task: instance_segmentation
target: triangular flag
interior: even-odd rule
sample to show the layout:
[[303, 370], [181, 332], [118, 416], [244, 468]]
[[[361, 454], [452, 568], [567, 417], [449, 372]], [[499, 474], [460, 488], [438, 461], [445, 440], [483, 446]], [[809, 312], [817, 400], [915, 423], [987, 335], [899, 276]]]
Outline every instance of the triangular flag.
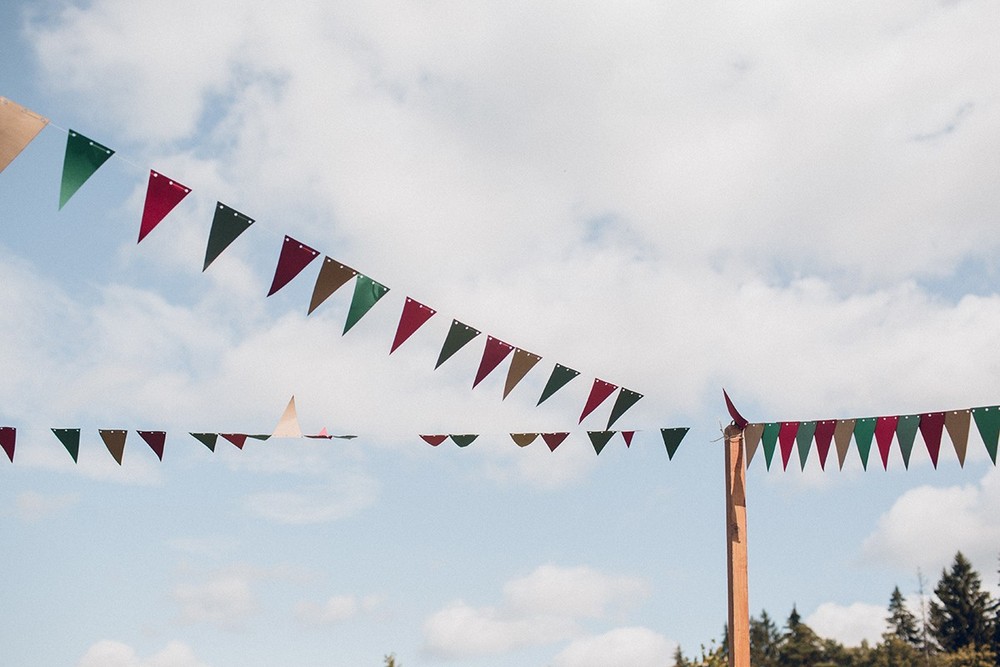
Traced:
[[945, 419], [945, 426], [955, 449], [961, 467], [964, 467], [964, 463], [966, 455], [968, 438], [970, 428], [971, 410], [966, 410], [947, 411]]
[[575, 378], [581, 373], [577, 371], [557, 363], [556, 364], [550, 376], [536, 405], [539, 405], [570, 381]]
[[506, 379], [503, 394], [504, 400], [512, 390], [540, 360], [540, 356], [524, 350], [520, 348], [515, 348]]
[[431, 317], [437, 311], [422, 304], [408, 297], [406, 297], [401, 315], [390, 351], [391, 354]]
[[540, 435], [550, 450], [554, 452], [557, 447], [569, 436], [569, 432], [559, 432], [555, 433], [543, 433]]
[[996, 406], [975, 408], [971, 411], [982, 439], [994, 465], [996, 465], [998, 446], [998, 439], [1000, 439], [1000, 407]]
[[778, 435], [783, 467], [783, 470], [787, 470], [787, 465], [795, 440], [799, 427], [799, 422], [782, 422], [780, 428]]
[[0, 97], [0, 173], [4, 170], [37, 135], [48, 123], [47, 119], [4, 97]]
[[230, 442], [238, 448], [242, 450], [248, 437], [248, 434], [238, 433], [221, 433], [220, 435], [225, 439]]
[[149, 446], [156, 455], [162, 461], [164, 451], [166, 434], [164, 431], [145, 431], [139, 430], [138, 433]]
[[13, 427], [0, 427], [0, 448], [2, 448], [7, 455], [11, 462], [13, 462], [16, 440], [16, 429]]
[[803, 471], [807, 459], [811, 444], [817, 425], [815, 421], [808, 421], [800, 423], [796, 437], [796, 442], [800, 460], [800, 466]]
[[765, 461], [766, 469], [769, 471], [781, 427], [781, 422], [765, 423], [761, 439], [761, 444], [763, 448], [765, 456]]
[[355, 285], [354, 293], [343, 332], [345, 335], [387, 292], [389, 288], [362, 274], [358, 274]]
[[182, 199], [190, 193], [191, 189], [151, 169], [140, 228], [138, 242], [142, 241]]
[[639, 400], [643, 397], [643, 395], [628, 389], [622, 387], [614, 404], [607, 425], [609, 429], [613, 424], [619, 418]]
[[933, 413], [924, 413], [920, 414], [919, 429], [934, 467], [936, 470], [938, 461], [941, 441], [945, 420], [945, 412], [935, 412]]
[[480, 331], [458, 321], [454, 318], [438, 358], [435, 368], [436, 370], [443, 363], [460, 349], [480, 334]]
[[319, 305], [346, 283], [357, 275], [357, 271], [325, 256], [314, 287], [307, 315], [312, 313]]
[[93, 141], [69, 129], [67, 141], [61, 182], [59, 206], [60, 211], [75, 192], [113, 155], [114, 151]]
[[842, 469], [849, 451], [851, 439], [854, 432], [856, 419], [837, 420], [834, 435], [834, 439], [838, 457], [839, 468]]
[[579, 424], [619, 387], [618, 386], [599, 379], [595, 379], [589, 396], [579, 418]]
[[265, 441], [271, 438], [271, 434], [246, 434], [247, 438], [253, 439], [261, 441]]
[[668, 460], [672, 460], [672, 458], [689, 429], [686, 427], [678, 427], [676, 428], [661, 428], [661, 435], [665, 445], [666, 450], [668, 454]]
[[451, 434], [450, 436], [454, 443], [459, 447], [466, 447], [476, 440], [478, 436], [477, 434]]
[[825, 464], [836, 428], [836, 420], [822, 420], [817, 422], [814, 436], [817, 448], [821, 470], [825, 470]]
[[507, 357], [514, 349], [511, 345], [498, 339], [488, 335], [484, 351], [473, 385], [473, 389]]
[[856, 419], [854, 430], [854, 437], [862, 463], [863, 469], [867, 470], [867, 464], [877, 421], [875, 417], [868, 417]]
[[521, 447], [525, 447], [531, 444], [538, 437], [539, 433], [511, 433], [510, 436], [517, 446]]
[[218, 436], [218, 433], [195, 433], [193, 432], [189, 434], [203, 444], [210, 450], [214, 452]]
[[727, 407], [727, 409], [731, 417], [733, 423], [739, 430], [743, 431], [749, 423], [738, 411], [725, 390], [723, 388], [724, 397]]
[[887, 464], [893, 437], [895, 435], [899, 419], [899, 416], [885, 416], [877, 418], [876, 425], [874, 433], [876, 442], [878, 447], [884, 470], [887, 470]]
[[746, 451], [747, 461], [748, 468], [758, 448], [764, 429], [764, 423], [754, 423], [752, 424], [747, 424], [743, 430], [743, 434]]
[[637, 431], [631, 430], [627, 431], [621, 431], [622, 436], [627, 448], [629, 448], [636, 432]]
[[615, 431], [587, 431], [588, 435], [598, 456], [603, 449], [615, 434]]
[[421, 435], [419, 437], [432, 446], [436, 447], [446, 440], [448, 437], [448, 435]]
[[73, 459], [74, 463], [78, 462], [78, 457], [80, 441], [80, 428], [70, 429], [51, 428], [53, 432], [66, 449]]
[[272, 437], [291, 438], [298, 438], [302, 437], [302, 432], [298, 422], [294, 394], [290, 399], [274, 430], [271, 435]]
[[99, 433], [108, 450], [119, 465], [122, 465], [124, 449], [127, 437], [127, 431], [119, 429], [99, 429]]
[[203, 271], [234, 241], [255, 222], [253, 219], [218, 201], [216, 208], [207, 244], [204, 262]]
[[286, 235], [283, 242], [272, 283], [267, 296], [274, 294], [294, 278], [310, 263], [320, 254], [311, 247], [305, 245]]
[[908, 469], [909, 462], [920, 420], [919, 415], [904, 415], [900, 417], [896, 427], [896, 436], [904, 463], [904, 467]]

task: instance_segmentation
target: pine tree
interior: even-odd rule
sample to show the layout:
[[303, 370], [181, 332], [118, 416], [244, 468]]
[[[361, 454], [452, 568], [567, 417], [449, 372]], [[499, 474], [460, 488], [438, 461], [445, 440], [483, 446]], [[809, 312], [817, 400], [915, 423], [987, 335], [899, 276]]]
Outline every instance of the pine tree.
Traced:
[[749, 628], [751, 664], [755, 667], [777, 667], [779, 658], [779, 644], [781, 637], [778, 627], [763, 609], [759, 619], [751, 617]]
[[673, 657], [674, 663], [674, 667], [691, 667], [690, 661], [685, 658], [682, 651], [682, 650], [679, 644], [675, 649]]
[[950, 571], [943, 570], [941, 579], [935, 589], [937, 600], [930, 603], [929, 616], [931, 634], [941, 649], [947, 652], [954, 652], [964, 647], [989, 647], [993, 638], [993, 624], [996, 605], [987, 591], [982, 591], [980, 577], [962, 553], [957, 552]]
[[889, 634], [915, 647], [920, 645], [921, 638], [916, 617], [906, 608], [904, 599], [897, 585], [891, 595], [888, 610], [889, 614], [886, 620], [889, 627]]
[[813, 630], [807, 625], [801, 621], [801, 617], [794, 605], [792, 611], [787, 621], [788, 632], [783, 636], [779, 648], [779, 664], [786, 667], [816, 667], [821, 661], [820, 640]]

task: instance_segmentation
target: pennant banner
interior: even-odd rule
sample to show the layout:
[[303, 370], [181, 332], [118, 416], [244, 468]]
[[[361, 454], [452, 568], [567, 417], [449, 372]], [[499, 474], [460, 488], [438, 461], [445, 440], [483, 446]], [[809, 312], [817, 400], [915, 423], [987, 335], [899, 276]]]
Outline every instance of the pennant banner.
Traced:
[[627, 449], [629, 448], [632, 442], [635, 433], [634, 429], [629, 431], [622, 431], [621, 433]]
[[113, 155], [114, 151], [93, 141], [69, 129], [66, 147], [60, 190], [59, 210], [61, 210], [75, 192]]
[[598, 456], [604, 448], [615, 434], [615, 431], [588, 431], [587, 433]]
[[554, 452], [557, 447], [564, 442], [569, 435], [569, 432], [560, 432], [556, 433], [543, 433], [540, 435], [550, 450]]
[[430, 445], [435, 447], [439, 445], [447, 439], [449, 435], [420, 435], [421, 438]]
[[435, 366], [435, 370], [439, 367], [459, 350], [480, 334], [481, 332], [460, 322], [457, 320], [453, 320]]
[[10, 461], [13, 462], [16, 440], [16, 429], [12, 427], [0, 427], [0, 446], [7, 455]]
[[541, 359], [540, 356], [519, 348], [515, 348], [506, 379], [503, 394], [504, 400], [513, 389]]
[[164, 431], [144, 431], [140, 430], [137, 431], [140, 436], [149, 446], [156, 455], [162, 461], [164, 451], [166, 434]]
[[799, 455], [801, 469], [804, 469], [809, 452], [811, 443], [817, 426], [816, 421], [800, 422], [796, 435], [796, 443]]
[[356, 280], [354, 293], [343, 332], [345, 334], [388, 292], [389, 288], [359, 273]]
[[78, 458], [80, 442], [80, 435], [81, 431], [79, 428], [69, 429], [51, 428], [52, 431], [71, 456], [74, 462], [78, 462]]
[[581, 374], [577, 371], [557, 363], [554, 368], [550, 376], [536, 405], [539, 405], [572, 380]]
[[511, 433], [510, 436], [516, 445], [523, 448], [529, 445], [536, 440], [540, 433]]
[[48, 123], [47, 119], [4, 97], [0, 97], [0, 173], [6, 168], [38, 134]]
[[778, 436], [781, 454], [783, 470], [787, 469], [787, 465], [799, 427], [799, 422], [785, 422], [781, 424]]
[[142, 241], [162, 220], [176, 205], [190, 193], [191, 189], [152, 170], [151, 169], [147, 190], [146, 198], [139, 231], [138, 242]]
[[875, 439], [883, 465], [883, 469], [887, 471], [888, 460], [892, 441], [897, 429], [899, 418], [898, 416], [886, 416], [876, 418], [875, 435]]
[[622, 387], [614, 404], [607, 425], [608, 429], [630, 408], [643, 397], [643, 395]]
[[120, 429], [99, 429], [99, 434], [107, 448], [117, 463], [121, 466], [122, 464], [124, 449], [127, 437], [127, 431]]
[[473, 384], [473, 389], [490, 373], [515, 349], [510, 345], [492, 336], [488, 336], [481, 361]]
[[218, 433], [198, 433], [192, 432], [189, 434], [206, 446], [210, 451], [214, 452], [218, 436]]
[[459, 447], [467, 447], [478, 438], [478, 434], [451, 434], [450, 436], [453, 442]]
[[920, 420], [919, 415], [905, 415], [899, 417], [896, 429], [896, 436], [904, 463], [904, 467], [908, 469], [909, 462]]
[[821, 470], [825, 470], [825, 465], [835, 432], [837, 423], [836, 420], [821, 420], [816, 423], [814, 434]]
[[595, 379], [589, 396], [579, 418], [579, 424], [619, 387], [618, 386], [599, 379]]
[[390, 355], [418, 329], [430, 319], [437, 311], [424, 305], [406, 296], [402, 313], [390, 351]]
[[214, 260], [245, 231], [255, 222], [253, 219], [218, 201], [210, 230], [203, 267], [204, 272]]
[[298, 438], [302, 437], [302, 432], [298, 420], [295, 404], [295, 399], [293, 395], [287, 405], [274, 430], [270, 437], [293, 438]]
[[358, 275], [358, 272], [326, 256], [323, 262], [314, 287], [307, 315], [312, 313], [319, 305], [351, 279]]
[[998, 445], [998, 438], [1000, 438], [1000, 408], [996, 407], [973, 408], [972, 413], [981, 437], [994, 464], [996, 464]]
[[238, 448], [242, 450], [248, 437], [248, 434], [238, 433], [220, 433], [221, 436]]
[[305, 245], [286, 235], [284, 239], [272, 283], [267, 296], [271, 296], [286, 285], [317, 257], [319, 253], [311, 247]]
[[675, 454], [681, 442], [689, 430], [686, 426], [679, 428], [665, 428], [661, 429], [661, 434], [668, 456], [668, 460], [672, 460], [673, 455]]

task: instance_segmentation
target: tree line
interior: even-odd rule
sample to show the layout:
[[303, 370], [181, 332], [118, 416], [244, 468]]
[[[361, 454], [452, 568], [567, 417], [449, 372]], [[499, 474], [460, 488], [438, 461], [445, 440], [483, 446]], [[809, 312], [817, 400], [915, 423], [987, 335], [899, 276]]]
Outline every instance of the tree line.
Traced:
[[[886, 617], [887, 629], [875, 646], [863, 641], [859, 647], [846, 647], [835, 640], [821, 637], [803, 622], [794, 606], [782, 629], [765, 611], [750, 620], [751, 666], [756, 667], [1000, 667], [1000, 602], [983, 589], [981, 577], [959, 551], [949, 569], [945, 568], [931, 598], [925, 602], [921, 582], [920, 609], [916, 614], [908, 608], [897, 585], [890, 594]], [[674, 667], [725, 667], [728, 663], [728, 635], [725, 627], [721, 640], [702, 647], [697, 657], [687, 659], [679, 646], [674, 653]]]

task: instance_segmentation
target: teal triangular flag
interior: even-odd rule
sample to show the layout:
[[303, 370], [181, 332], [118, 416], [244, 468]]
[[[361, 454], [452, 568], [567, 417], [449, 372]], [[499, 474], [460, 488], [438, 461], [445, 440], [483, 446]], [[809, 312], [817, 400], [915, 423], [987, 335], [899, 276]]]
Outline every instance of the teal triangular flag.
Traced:
[[78, 462], [78, 456], [81, 430], [79, 428], [73, 429], [67, 429], [51, 428], [53, 432], [69, 453], [73, 459], [75, 463]]
[[597, 454], [599, 455], [603, 449], [614, 435], [615, 435], [616, 431], [588, 431], [587, 433]]
[[689, 430], [687, 427], [679, 427], [677, 428], [662, 428], [661, 433], [668, 455], [668, 460], [672, 460], [674, 454], [678, 448], [681, 441]]
[[68, 136], [61, 182], [59, 209], [63, 207], [77, 190], [113, 155], [114, 151], [93, 141], [70, 129]]
[[224, 204], [218, 201], [210, 232], [206, 252], [203, 271], [241, 234], [254, 223], [254, 220]]
[[570, 381], [581, 374], [577, 371], [557, 363], [554, 368], [550, 376], [536, 405], [539, 405]]
[[481, 333], [480, 331], [460, 322], [454, 318], [438, 358], [435, 368], [437, 368], [460, 349]]
[[358, 274], [355, 285], [354, 293], [347, 317], [343, 333], [346, 334], [375, 304], [380, 299], [389, 291], [387, 287], [362, 274]]

